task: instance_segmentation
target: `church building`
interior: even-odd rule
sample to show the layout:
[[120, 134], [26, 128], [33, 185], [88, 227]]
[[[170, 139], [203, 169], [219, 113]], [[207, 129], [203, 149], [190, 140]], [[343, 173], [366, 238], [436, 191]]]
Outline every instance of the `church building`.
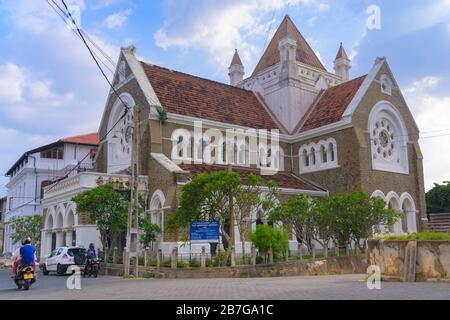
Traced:
[[[371, 195], [384, 199], [389, 207], [402, 213], [402, 219], [389, 230], [394, 233], [411, 233], [423, 229], [426, 213], [422, 156], [418, 141], [419, 130], [390, 68], [386, 58], [376, 58], [373, 67], [367, 74], [354, 78], [350, 77], [351, 62], [342, 44], [336, 43], [337, 54], [334, 63], [334, 70], [327, 70], [290, 18], [286, 15], [255, 68], [246, 78], [246, 70], [236, 49], [229, 70], [230, 85], [225, 84], [139, 61], [131, 47], [122, 50], [113, 84], [121, 99], [111, 91], [108, 97], [99, 132], [100, 137], [113, 130], [100, 144], [95, 161], [96, 177], [104, 181], [113, 176], [125, 178], [130, 175], [132, 148], [133, 112], [125, 113], [126, 108], [138, 108], [140, 128], [140, 175], [147, 176], [149, 181], [148, 208], [153, 221], [164, 230], [167, 217], [177, 209], [182, 187], [198, 173], [232, 169], [244, 176], [253, 173], [276, 182], [283, 196], [304, 194], [316, 197], [323, 197], [353, 190], [362, 190]], [[167, 253], [178, 244], [175, 237], [163, 231], [157, 246]], [[264, 148], [251, 148], [252, 134], [257, 134], [267, 130], [267, 142]], [[245, 137], [233, 140], [218, 138], [217, 132], [225, 136], [228, 130], [247, 133]], [[271, 175], [264, 174], [262, 169], [274, 169]], [[292, 248], [297, 248], [294, 234], [291, 244]], [[269, 160], [261, 161], [264, 152]], [[269, 132], [278, 132], [275, 139]], [[201, 122], [201, 132], [196, 129]]]

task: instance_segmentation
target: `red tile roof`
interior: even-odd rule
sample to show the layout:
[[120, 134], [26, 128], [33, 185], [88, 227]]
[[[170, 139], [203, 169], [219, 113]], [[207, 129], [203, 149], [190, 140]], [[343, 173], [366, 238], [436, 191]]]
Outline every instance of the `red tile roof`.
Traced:
[[303, 36], [299, 31], [289, 16], [286, 16], [276, 32], [270, 43], [252, 74], [253, 77], [259, 72], [280, 62], [279, 42], [284, 38], [289, 37], [293, 39], [297, 42], [297, 60], [313, 67], [327, 71]]
[[61, 139], [61, 142], [68, 143], [78, 144], [91, 145], [98, 145], [99, 143], [99, 137], [98, 133], [89, 133], [91, 134], [87, 134], [73, 137], [65, 138]]
[[[250, 174], [254, 174], [260, 176], [265, 182], [272, 181], [276, 181], [278, 188], [294, 189], [312, 191], [325, 191], [300, 178], [289, 172], [279, 172], [276, 174], [271, 176], [261, 175], [261, 171], [255, 168], [241, 167], [234, 166], [232, 171], [240, 174], [243, 179]], [[202, 164], [204, 165], [192, 164], [181, 164], [180, 167], [182, 169], [189, 172], [188, 176], [192, 178], [199, 174], [204, 173], [210, 173], [220, 171], [228, 171], [228, 166], [222, 165], [210, 165]]]
[[304, 132], [340, 121], [345, 111], [361, 86], [366, 77], [367, 76], [363, 76], [334, 87], [332, 87], [323, 92], [313, 106], [303, 125], [300, 129], [300, 132]]
[[264, 107], [258, 100], [253, 92], [198, 77], [156, 66], [142, 63], [144, 70], [162, 105], [167, 112], [231, 124], [258, 129], [280, 129]]

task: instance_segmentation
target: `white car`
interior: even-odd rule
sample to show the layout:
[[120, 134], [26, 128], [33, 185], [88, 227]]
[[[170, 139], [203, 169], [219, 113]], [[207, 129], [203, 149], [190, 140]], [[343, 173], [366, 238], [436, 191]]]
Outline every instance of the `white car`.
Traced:
[[47, 257], [43, 266], [42, 270], [44, 275], [49, 275], [50, 272], [56, 272], [60, 276], [73, 272], [70, 267], [76, 266], [83, 270], [85, 265], [86, 259], [86, 249], [79, 247], [59, 247], [54, 250], [49, 257]]

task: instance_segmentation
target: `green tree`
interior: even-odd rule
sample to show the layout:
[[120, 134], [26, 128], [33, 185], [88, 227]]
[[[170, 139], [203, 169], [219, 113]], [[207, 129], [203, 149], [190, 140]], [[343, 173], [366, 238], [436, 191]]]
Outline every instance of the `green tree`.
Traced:
[[152, 247], [154, 242], [156, 241], [158, 236], [161, 232], [161, 230], [159, 226], [151, 222], [151, 217], [148, 215], [142, 215], [141, 219], [139, 220], [140, 226], [142, 233], [140, 238], [141, 244], [144, 248]]
[[[229, 244], [231, 240], [230, 230], [227, 230], [231, 223], [234, 207], [233, 202], [240, 189], [241, 182], [240, 175], [236, 173], [223, 171], [219, 171], [208, 174], [199, 174], [190, 182], [184, 186], [178, 210], [168, 218], [168, 226], [170, 230], [174, 231], [180, 228], [188, 228], [191, 223], [195, 221], [219, 221], [221, 234]], [[231, 251], [231, 245], [228, 248], [228, 258]]]
[[292, 227], [296, 235], [298, 242], [306, 246], [311, 254], [312, 250], [312, 237], [314, 225], [312, 219], [311, 220], [312, 214], [311, 213], [313, 204], [312, 199], [307, 196], [302, 195], [290, 198], [272, 211], [269, 217], [271, 221], [284, 223], [283, 225]]
[[79, 194], [71, 200], [77, 204], [77, 213], [89, 213], [91, 222], [97, 225], [101, 237], [101, 241], [104, 249], [107, 253], [120, 236], [122, 232], [126, 229], [128, 216], [128, 200], [125, 195], [115, 190], [111, 184], [106, 184]]
[[24, 217], [17, 218], [7, 223], [9, 225], [13, 228], [13, 232], [11, 235], [11, 239], [13, 243], [21, 243], [24, 239], [29, 238], [32, 240], [32, 244], [37, 248], [41, 247], [40, 246], [41, 240], [41, 232], [42, 216], [36, 214], [36, 215]]
[[434, 188], [429, 191], [426, 195], [427, 208], [429, 213], [446, 213], [450, 212], [450, 182], [447, 182], [441, 185], [435, 184]]
[[250, 237], [252, 242], [258, 250], [261, 255], [266, 256], [269, 250], [272, 249], [275, 257], [280, 257], [285, 253], [288, 248], [289, 243], [289, 239], [288, 232], [284, 229], [280, 227], [274, 227], [267, 225], [259, 225], [254, 232], [253, 231]]

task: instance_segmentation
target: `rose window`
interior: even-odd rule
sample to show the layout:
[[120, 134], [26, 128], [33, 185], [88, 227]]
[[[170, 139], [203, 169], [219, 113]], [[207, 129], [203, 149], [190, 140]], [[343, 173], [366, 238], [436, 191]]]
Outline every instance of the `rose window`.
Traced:
[[120, 126], [120, 130], [118, 134], [118, 140], [120, 141], [119, 150], [124, 156], [128, 156], [131, 155], [132, 142], [133, 126], [134, 116], [130, 113], [132, 112], [128, 112], [125, 118], [121, 121]]
[[374, 155], [375, 159], [379, 158], [380, 159], [391, 160], [394, 156], [396, 145], [396, 139], [395, 134], [394, 127], [390, 121], [384, 119], [377, 122], [373, 130], [372, 135], [373, 142], [376, 148], [376, 152]]

